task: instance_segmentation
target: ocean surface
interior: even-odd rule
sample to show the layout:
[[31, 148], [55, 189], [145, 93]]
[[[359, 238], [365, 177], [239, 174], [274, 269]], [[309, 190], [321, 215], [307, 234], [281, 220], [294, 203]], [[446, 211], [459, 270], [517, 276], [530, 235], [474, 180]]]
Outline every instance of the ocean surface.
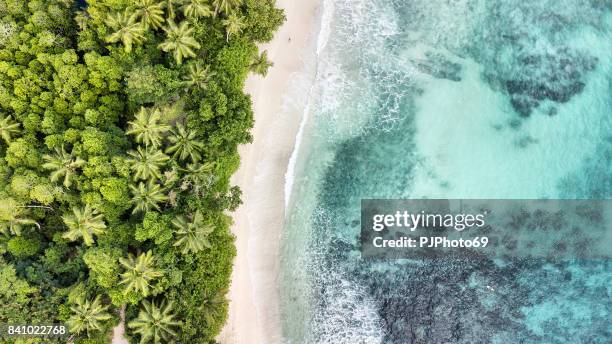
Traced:
[[290, 168], [290, 195], [282, 245], [281, 296], [284, 343], [612, 343], [612, 263], [608, 260], [565, 259], [552, 262], [534, 259], [438, 261], [426, 260], [362, 260], [359, 252], [360, 200], [366, 198], [612, 199], [612, 0], [324, 0], [317, 44], [316, 77], [311, 90], [298, 147]]

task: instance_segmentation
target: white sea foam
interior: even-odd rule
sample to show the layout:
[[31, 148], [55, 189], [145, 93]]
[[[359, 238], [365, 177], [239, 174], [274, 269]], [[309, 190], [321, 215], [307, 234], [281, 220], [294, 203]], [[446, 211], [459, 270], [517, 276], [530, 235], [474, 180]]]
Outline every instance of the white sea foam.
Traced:
[[[284, 199], [285, 201], [285, 212], [287, 212], [291, 199], [291, 195], [295, 178], [295, 171], [298, 157], [301, 146], [304, 133], [308, 121], [311, 108], [312, 97], [315, 86], [315, 81], [318, 77], [319, 59], [321, 52], [325, 47], [329, 38], [330, 30], [330, 26], [333, 19], [333, 2], [329, 0], [323, 0], [319, 28], [319, 32], [316, 38], [316, 53], [312, 62], [314, 71], [314, 80], [301, 81], [303, 85], [309, 85], [306, 94], [299, 126], [293, 150], [290, 157], [285, 175]], [[292, 96], [299, 99], [299, 95], [294, 92]]]
[[[312, 240], [324, 230], [321, 226], [325, 218], [332, 216], [321, 209], [312, 209], [317, 201], [316, 195], [320, 182], [333, 158], [336, 144], [362, 133], [366, 125], [377, 112], [375, 108], [379, 106], [378, 89], [371, 87], [383, 84], [380, 80], [371, 80], [372, 74], [368, 69], [370, 65], [380, 64], [382, 71], [379, 78], [396, 78], [385, 74], [384, 70], [392, 69], [393, 61], [385, 60], [380, 54], [388, 37], [398, 33], [392, 10], [384, 7], [372, 8], [367, 1], [349, 1], [325, 0], [322, 21], [317, 43], [316, 79], [310, 90], [286, 176], [285, 192], [289, 217], [283, 240], [283, 257], [284, 311], [295, 317], [298, 311], [299, 317], [285, 323], [286, 342], [291, 343], [381, 343], [383, 336], [380, 319], [376, 311], [377, 307], [360, 285], [350, 280], [347, 272], [342, 278], [343, 268], [340, 264], [329, 269], [324, 259], [329, 242], [312, 245]], [[324, 297], [325, 307], [314, 307], [321, 297], [312, 293], [326, 286], [333, 286], [333, 291]], [[388, 90], [387, 99], [382, 101], [383, 106], [392, 106], [397, 102], [394, 95], [398, 90]], [[295, 256], [295, 249], [306, 250], [306, 260]], [[341, 237], [353, 239], [352, 233], [335, 233]], [[299, 198], [300, 208], [290, 206]], [[318, 228], [313, 228], [313, 216], [317, 218]], [[310, 120], [316, 127], [311, 130], [309, 124]], [[363, 60], [376, 59], [376, 62]], [[344, 287], [337, 288], [338, 283]], [[301, 243], [306, 246], [297, 247]]]
[[316, 55], [319, 57], [327, 45], [331, 31], [331, 25], [333, 21], [334, 9], [334, 4], [332, 0], [324, 0], [321, 2], [322, 6], [322, 10], [321, 23], [319, 32], [317, 40], [317, 46]]
[[304, 109], [304, 110], [296, 137], [295, 146], [290, 157], [285, 175], [285, 189], [284, 187], [285, 212], [289, 211], [287, 210], [290, 203], [291, 195], [295, 177], [295, 169], [297, 161], [298, 153], [300, 149], [304, 132], [308, 118], [308, 114], [310, 110], [310, 106], [308, 103]]
[[[306, 282], [311, 292], [307, 297], [309, 305], [318, 305], [313, 311], [309, 319], [309, 325], [304, 338], [300, 343], [334, 344], [341, 343], [351, 343], [376, 344], [381, 343], [384, 336], [381, 320], [377, 312], [378, 306], [369, 294], [365, 286], [360, 285], [359, 281], [351, 277], [351, 272], [350, 262], [339, 257], [330, 260], [325, 249], [330, 244], [328, 240], [334, 235], [328, 232], [333, 226], [334, 216], [325, 209], [317, 208], [312, 211], [313, 221], [317, 226], [318, 233], [313, 235], [308, 256], [308, 261], [305, 265], [310, 272], [317, 271], [316, 279], [311, 278]], [[344, 233], [335, 233], [342, 237]]]
[[336, 271], [329, 271], [330, 279], [327, 283], [334, 286], [327, 289], [329, 294], [323, 296], [319, 301], [325, 304], [323, 311], [315, 315], [312, 321], [317, 324], [316, 334], [318, 334], [314, 343], [325, 344], [352, 343], [375, 344], [381, 343], [384, 335], [377, 311], [377, 305], [361, 285], [353, 279], [344, 278]]

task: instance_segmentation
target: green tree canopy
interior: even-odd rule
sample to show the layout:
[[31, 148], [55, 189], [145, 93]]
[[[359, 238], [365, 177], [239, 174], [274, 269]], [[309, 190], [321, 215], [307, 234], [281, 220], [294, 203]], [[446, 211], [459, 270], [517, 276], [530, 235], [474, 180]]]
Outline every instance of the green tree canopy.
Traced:
[[[274, 7], [274, 0], [89, 0], [0, 0], [0, 305], [0, 320], [9, 323], [68, 323], [74, 344], [105, 344], [122, 308], [128, 325], [147, 314], [157, 322], [147, 328], [145, 320], [125, 333], [129, 342], [146, 341], [193, 343], [214, 341], [227, 314], [226, 293], [235, 252], [228, 214], [239, 204], [240, 190], [229, 181], [239, 165], [238, 145], [250, 142], [253, 116], [250, 98], [243, 90], [248, 71], [264, 73], [268, 63], [258, 55], [258, 44], [268, 41], [283, 19], [282, 11]], [[138, 305], [149, 296], [149, 307]], [[168, 304], [176, 305], [172, 311], [165, 309]]]

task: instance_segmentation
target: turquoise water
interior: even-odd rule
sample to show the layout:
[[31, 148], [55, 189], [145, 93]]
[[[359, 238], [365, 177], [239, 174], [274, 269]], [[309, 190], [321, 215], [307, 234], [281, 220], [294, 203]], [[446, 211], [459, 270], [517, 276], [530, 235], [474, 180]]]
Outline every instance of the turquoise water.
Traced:
[[358, 251], [359, 205], [362, 198], [523, 198], [612, 199], [612, 2], [603, 0], [410, 0], [325, 0], [318, 46], [317, 75], [310, 101], [309, 118], [299, 150], [283, 241], [281, 286], [284, 335], [287, 343], [612, 343], [612, 262], [573, 260], [550, 262], [519, 259], [503, 261], [363, 261]]

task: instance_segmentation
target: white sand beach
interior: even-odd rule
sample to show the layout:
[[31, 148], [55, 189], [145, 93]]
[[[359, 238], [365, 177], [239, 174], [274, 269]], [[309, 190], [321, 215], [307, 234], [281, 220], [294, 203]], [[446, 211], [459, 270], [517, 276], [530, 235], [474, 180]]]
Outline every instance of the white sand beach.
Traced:
[[261, 46], [261, 51], [266, 50], [274, 65], [265, 78], [255, 75], [250, 76], [246, 84], [246, 92], [252, 96], [255, 116], [255, 125], [253, 129], [254, 143], [240, 147], [241, 165], [232, 182], [241, 187], [243, 194], [243, 204], [233, 215], [234, 219], [233, 232], [236, 236], [237, 256], [235, 260], [232, 281], [228, 296], [230, 302], [228, 322], [217, 340], [223, 344], [238, 344], [279, 343], [281, 339], [278, 286], [280, 238], [284, 221], [284, 198], [285, 176], [303, 111], [298, 109], [288, 111], [283, 102], [289, 85], [304, 66], [305, 56], [313, 56], [314, 50], [310, 52], [312, 40], [318, 33], [317, 13], [319, 5], [318, 1], [300, 1], [280, 0], [276, 5], [285, 10], [287, 20], [269, 44]]

